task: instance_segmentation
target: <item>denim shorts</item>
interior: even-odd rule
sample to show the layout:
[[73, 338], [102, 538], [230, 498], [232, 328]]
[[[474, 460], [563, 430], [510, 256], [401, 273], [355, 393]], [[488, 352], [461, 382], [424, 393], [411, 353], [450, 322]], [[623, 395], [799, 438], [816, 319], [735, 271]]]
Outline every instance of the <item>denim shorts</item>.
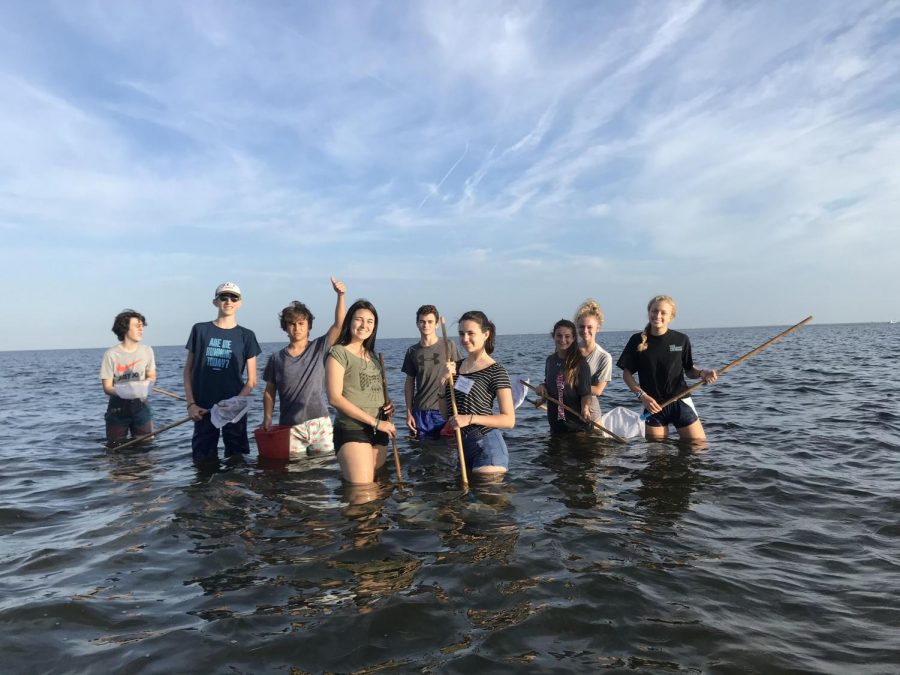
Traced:
[[662, 409], [659, 413], [654, 414], [647, 418], [646, 425], [653, 427], [665, 427], [670, 424], [679, 429], [689, 426], [699, 419], [690, 397], [676, 401]]
[[117, 396], [110, 398], [105, 416], [107, 437], [108, 441], [120, 441], [125, 439], [130, 431], [134, 438], [152, 432], [152, 411], [150, 406], [144, 401], [140, 399], [122, 399]]
[[493, 429], [483, 435], [472, 434], [463, 436], [463, 445], [465, 458], [467, 466], [473, 470], [489, 466], [508, 468], [509, 460], [509, 453], [503, 436], [499, 430]]
[[442, 429], [447, 422], [438, 410], [413, 410], [412, 414], [417, 430], [417, 437], [420, 441], [424, 438], [438, 438]]

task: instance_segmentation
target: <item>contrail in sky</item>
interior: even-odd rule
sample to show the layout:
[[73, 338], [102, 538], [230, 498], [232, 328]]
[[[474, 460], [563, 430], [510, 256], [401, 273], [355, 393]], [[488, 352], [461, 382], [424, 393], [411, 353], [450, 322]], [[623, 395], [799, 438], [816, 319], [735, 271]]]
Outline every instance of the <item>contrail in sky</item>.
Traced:
[[427, 201], [430, 197], [436, 193], [442, 185], [452, 173], [468, 152], [469, 146], [468, 141], [467, 143], [464, 152], [450, 168], [438, 184], [432, 188], [419, 205], [418, 208], [421, 208]]

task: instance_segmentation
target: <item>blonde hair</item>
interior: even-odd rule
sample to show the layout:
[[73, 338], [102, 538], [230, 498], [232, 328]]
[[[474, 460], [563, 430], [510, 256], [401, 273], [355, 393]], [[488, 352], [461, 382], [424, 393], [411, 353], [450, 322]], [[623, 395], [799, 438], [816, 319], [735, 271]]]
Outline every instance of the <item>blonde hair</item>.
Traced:
[[579, 319], [589, 316], [596, 318], [598, 322], [598, 326], [602, 326], [604, 321], [604, 315], [598, 302], [594, 298], [589, 298], [582, 303], [575, 312], [574, 320], [576, 324]]
[[[648, 314], [653, 305], [659, 302], [667, 302], [672, 308], [672, 319], [676, 316], [677, 310], [675, 301], [671, 296], [665, 295], [658, 295], [651, 298], [647, 305]], [[644, 352], [647, 348], [647, 337], [650, 331], [651, 326], [649, 322], [648, 322], [641, 334], [641, 342], [637, 347], [637, 352]]]

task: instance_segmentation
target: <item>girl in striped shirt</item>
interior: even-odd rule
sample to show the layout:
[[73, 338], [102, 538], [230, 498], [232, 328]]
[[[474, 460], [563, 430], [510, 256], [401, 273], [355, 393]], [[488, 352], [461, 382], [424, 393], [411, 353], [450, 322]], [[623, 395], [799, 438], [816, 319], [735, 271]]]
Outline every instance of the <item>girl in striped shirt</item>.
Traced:
[[[478, 475], [502, 474], [508, 470], [509, 453], [500, 429], [511, 429], [515, 424], [515, 411], [508, 372], [490, 356], [494, 352], [496, 328], [482, 311], [468, 311], [459, 320], [459, 341], [468, 354], [462, 361], [448, 363], [442, 380], [445, 384], [445, 393], [441, 400], [441, 411], [453, 428], [461, 430], [467, 468]], [[454, 386], [458, 413], [451, 416], [449, 377], [456, 374]], [[500, 413], [493, 413], [493, 404], [497, 399]]]

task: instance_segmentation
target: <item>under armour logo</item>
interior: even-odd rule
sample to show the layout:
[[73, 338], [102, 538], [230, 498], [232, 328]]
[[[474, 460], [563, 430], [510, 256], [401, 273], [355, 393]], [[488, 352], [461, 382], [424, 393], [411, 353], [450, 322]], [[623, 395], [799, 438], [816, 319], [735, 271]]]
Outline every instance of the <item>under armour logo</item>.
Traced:
[[[437, 365], [441, 363], [441, 356], [438, 352], [433, 352], [430, 357], [432, 364]], [[426, 355], [420, 352], [418, 355], [417, 361], [419, 366], [423, 368], [426, 362]]]

